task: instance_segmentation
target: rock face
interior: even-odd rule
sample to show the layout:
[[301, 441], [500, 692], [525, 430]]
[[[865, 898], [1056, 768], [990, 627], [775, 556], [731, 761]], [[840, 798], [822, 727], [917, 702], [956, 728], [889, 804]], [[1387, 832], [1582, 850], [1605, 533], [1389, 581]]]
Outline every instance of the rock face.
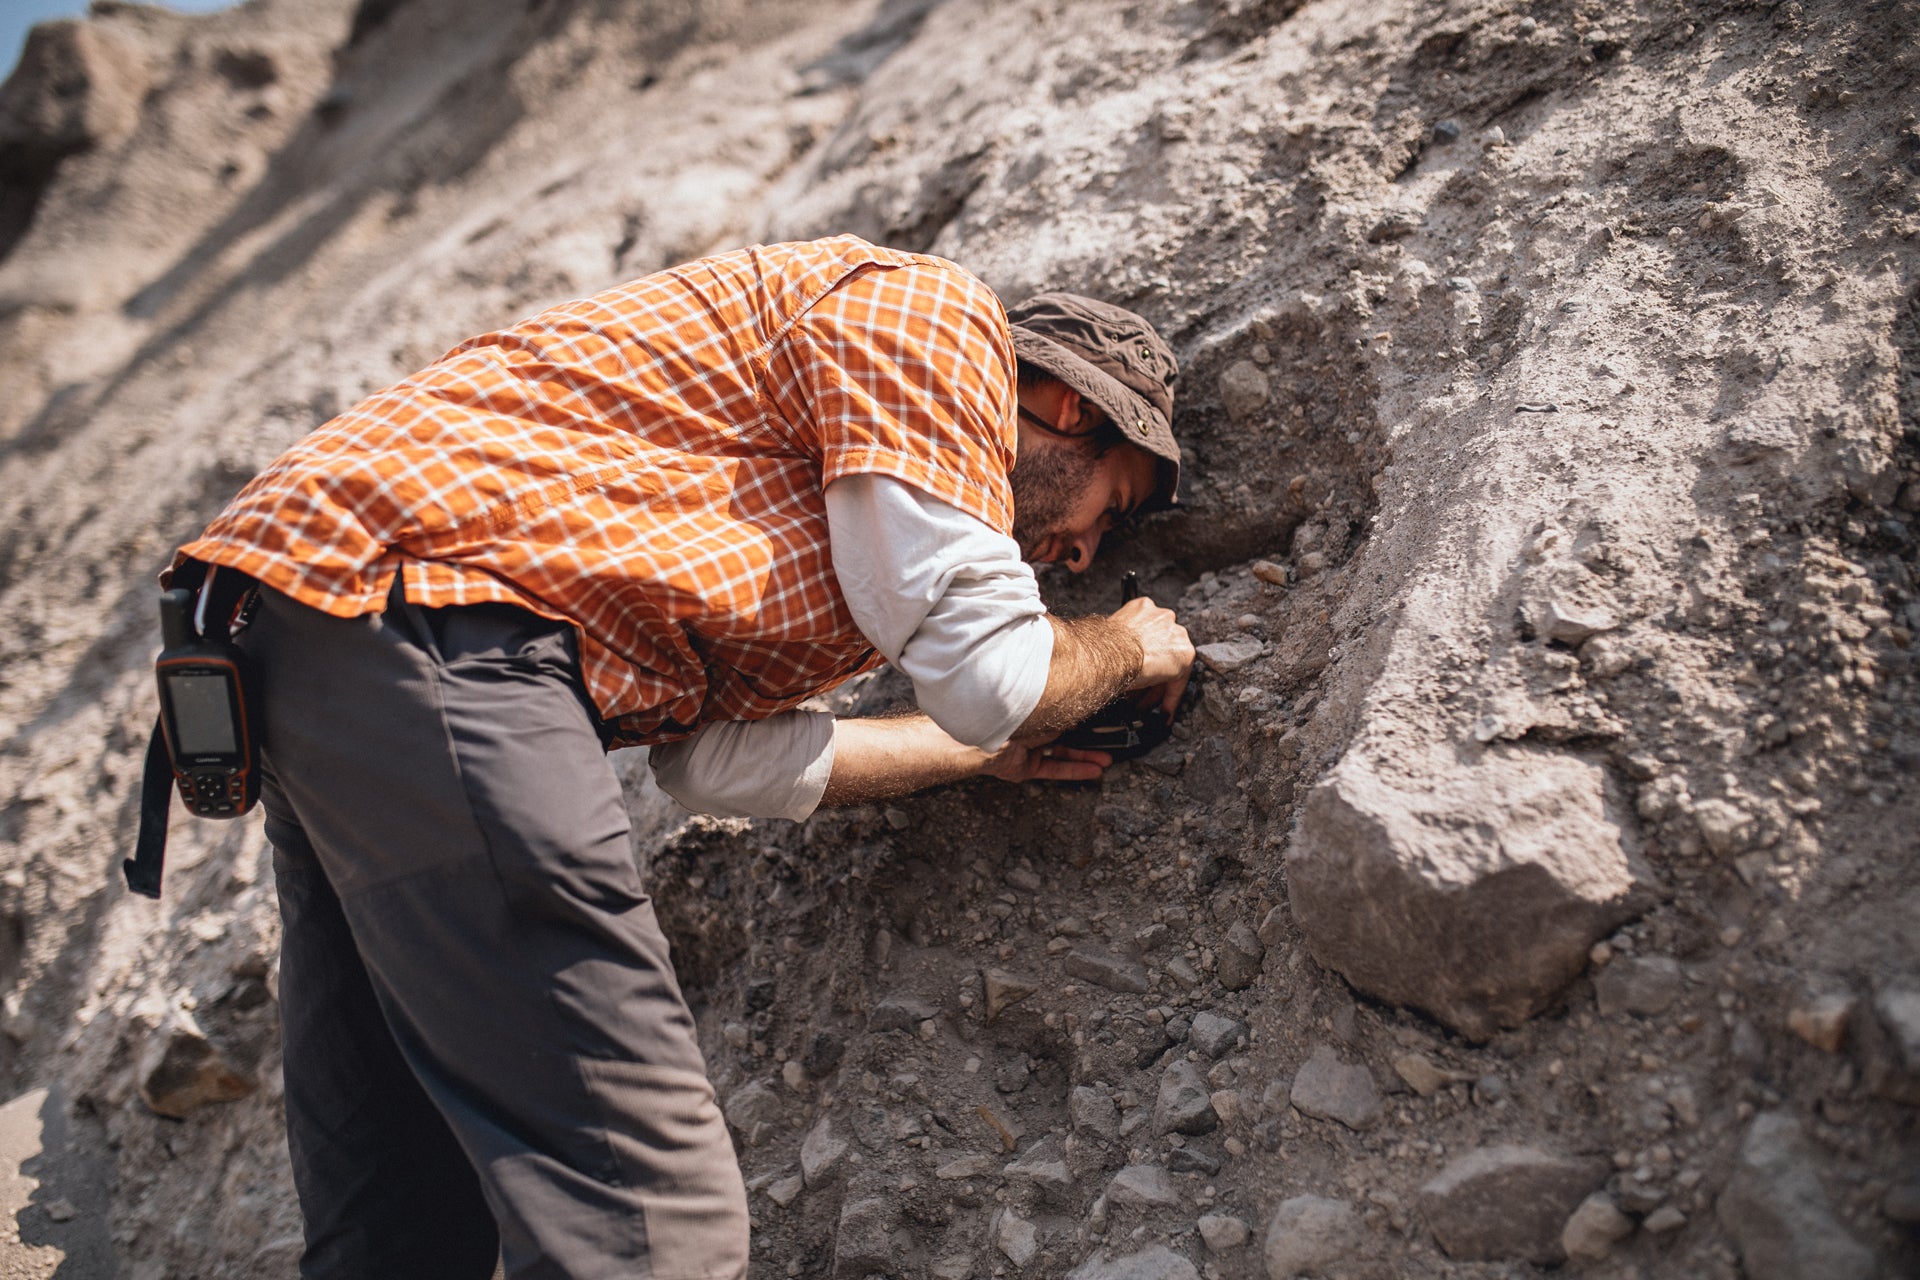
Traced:
[[100, 148], [133, 132], [139, 120], [140, 105], [147, 86], [147, 69], [137, 50], [127, 47], [114, 33], [89, 22], [61, 21], [42, 23], [30, 31], [17, 68], [0, 89], [0, 260], [4, 260], [29, 228], [45, 194], [66, 158]]
[[[1109, 532], [1090, 572], [1036, 575], [1052, 612], [1110, 613], [1126, 569], [1190, 628], [1202, 667], [1170, 740], [1086, 786], [971, 779], [875, 804], [825, 807], [805, 821], [692, 818], [657, 792], [643, 751], [613, 752], [638, 859], [733, 1130], [756, 1221], [754, 1279], [824, 1272], [1035, 1279], [1136, 1267], [1184, 1276], [1243, 1217], [1254, 1240], [1205, 1257], [1225, 1280], [1262, 1273], [1269, 1216], [1299, 1192], [1347, 1197], [1363, 1229], [1315, 1279], [1541, 1271], [1543, 1263], [1450, 1261], [1443, 1247], [1540, 1199], [1532, 1181], [1437, 1236], [1413, 1187], [1466, 1151], [1505, 1140], [1618, 1159], [1606, 1196], [1639, 1227], [1592, 1274], [1697, 1275], [1736, 1266], [1739, 1190], [1714, 1214], [1757, 1101], [1802, 1118], [1836, 1220], [1888, 1279], [1913, 1271], [1915, 1047], [1915, 909], [1920, 808], [1920, 141], [1913, 115], [1920, 0], [1728, 0], [1692, 5], [1543, 0], [257, 0], [194, 16], [115, 0], [40, 36], [0, 99], [0, 917], [0, 1099], [64, 1082], [73, 1135], [103, 1166], [97, 1196], [38, 1163], [0, 1213], [28, 1254], [96, 1224], [120, 1275], [285, 1280], [302, 1238], [274, 1087], [278, 921], [261, 823], [175, 820], [165, 900], [135, 899], [105, 873], [125, 850], [153, 699], [153, 574], [244, 482], [305, 433], [473, 336], [716, 250], [842, 233], [959, 262], [1010, 304], [1058, 287], [1138, 308], [1175, 350], [1182, 502]], [[258, 1090], [169, 1120], [140, 1098], [154, 1027], [179, 1006]], [[1503, 1248], [1594, 1253], [1620, 1222], [1583, 1204], [1596, 1180]], [[1320, 1045], [1391, 1093], [1377, 1124], [1298, 1075]], [[874, 671], [825, 696], [835, 714], [877, 714], [911, 693], [899, 671]], [[1858, 1000], [1849, 1018], [1789, 1025], [1791, 1001], [1840, 990]], [[1310, 1229], [1277, 1237], [1276, 1272], [1316, 1258]], [[1654, 891], [1617, 918], [1637, 856]], [[1183, 1116], [1155, 1118], [1171, 1065]], [[34, 1252], [29, 1270], [88, 1271]]]
[[1589, 947], [1630, 915], [1634, 876], [1598, 770], [1572, 757], [1548, 752], [1497, 750], [1403, 790], [1359, 756], [1348, 756], [1310, 795], [1287, 864], [1293, 904], [1314, 955], [1371, 995], [1421, 1008], [1465, 1034], [1482, 1039], [1535, 1013], [1584, 967]]
[[1717, 1201], [1717, 1215], [1738, 1248], [1746, 1272], [1754, 1280], [1869, 1280], [1875, 1269], [1872, 1253], [1852, 1237], [1834, 1216], [1818, 1175], [1819, 1160], [1793, 1116], [1772, 1111], [1756, 1116], [1741, 1144], [1733, 1175]]
[[1290, 1280], [1305, 1273], [1314, 1272], [1348, 1255], [1362, 1234], [1359, 1216], [1347, 1202], [1305, 1194], [1282, 1202], [1268, 1221], [1262, 1252], [1267, 1280]]
[[75, 20], [40, 24], [30, 33], [16, 72], [0, 88], [0, 157], [49, 163], [128, 133], [137, 121], [141, 96], [146, 87], [146, 73], [139, 56], [110, 31]]
[[1423, 1216], [1446, 1253], [1458, 1259], [1518, 1260], [1551, 1265], [1563, 1260], [1561, 1233], [1577, 1207], [1605, 1178], [1605, 1164], [1599, 1160], [1571, 1158], [1528, 1147], [1506, 1145], [1476, 1149], [1450, 1161], [1440, 1174], [1421, 1187], [1419, 1202]]

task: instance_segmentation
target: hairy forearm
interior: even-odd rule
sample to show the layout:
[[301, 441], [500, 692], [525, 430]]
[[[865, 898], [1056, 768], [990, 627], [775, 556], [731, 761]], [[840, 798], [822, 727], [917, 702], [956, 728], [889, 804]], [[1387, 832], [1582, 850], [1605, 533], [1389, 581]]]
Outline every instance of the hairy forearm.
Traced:
[[849, 805], [892, 798], [977, 774], [990, 759], [989, 753], [954, 740], [925, 715], [909, 714], [865, 719], [844, 719], [835, 723], [832, 770], [820, 803], [824, 806]]
[[1144, 656], [1140, 642], [1123, 626], [1107, 617], [1093, 616], [1069, 619], [1048, 615], [1056, 636], [1048, 677], [1041, 699], [1015, 736], [1020, 739], [1051, 738], [1083, 720], [1118, 695], [1141, 673]]
[[1106, 757], [1071, 751], [1044, 752], [1021, 745], [1051, 738], [1089, 716], [1131, 684], [1143, 671], [1144, 649], [1131, 631], [1110, 619], [1098, 616], [1064, 620], [1048, 615], [1056, 637], [1043, 696], [1010, 745], [996, 754], [956, 741], [924, 714], [905, 714], [835, 722], [832, 768], [820, 805], [847, 805], [888, 799], [987, 772], [1014, 782], [1035, 778], [1062, 781], [1084, 781], [1099, 775]]

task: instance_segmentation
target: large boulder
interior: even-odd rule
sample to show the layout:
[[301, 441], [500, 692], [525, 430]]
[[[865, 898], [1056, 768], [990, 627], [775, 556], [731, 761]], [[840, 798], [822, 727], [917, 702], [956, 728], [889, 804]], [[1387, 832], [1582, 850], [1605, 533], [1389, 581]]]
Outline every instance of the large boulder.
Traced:
[[1469, 1037], [1482, 1040], [1533, 1015], [1582, 970], [1591, 945], [1635, 913], [1635, 873], [1599, 767], [1563, 753], [1500, 747], [1470, 761], [1450, 762], [1388, 779], [1359, 751], [1349, 753], [1309, 795], [1287, 862], [1292, 905], [1314, 955], [1369, 995], [1422, 1009]]

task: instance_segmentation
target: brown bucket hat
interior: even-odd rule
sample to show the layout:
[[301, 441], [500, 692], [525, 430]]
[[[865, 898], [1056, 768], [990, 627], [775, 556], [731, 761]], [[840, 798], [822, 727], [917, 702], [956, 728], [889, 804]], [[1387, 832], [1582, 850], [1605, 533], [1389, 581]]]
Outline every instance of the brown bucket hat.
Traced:
[[1007, 310], [1017, 358], [1059, 379], [1094, 404], [1120, 429], [1127, 441], [1159, 459], [1157, 492], [1143, 507], [1154, 510], [1175, 504], [1181, 456], [1171, 429], [1172, 389], [1179, 368], [1168, 345], [1144, 318], [1127, 309], [1071, 293], [1049, 292], [1033, 296]]

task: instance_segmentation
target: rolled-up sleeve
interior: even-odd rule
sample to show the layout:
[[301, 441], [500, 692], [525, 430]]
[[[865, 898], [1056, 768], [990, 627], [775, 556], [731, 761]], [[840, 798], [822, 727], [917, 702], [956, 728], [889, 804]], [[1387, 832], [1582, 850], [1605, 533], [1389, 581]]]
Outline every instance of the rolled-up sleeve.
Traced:
[[865, 474], [840, 477], [825, 489], [834, 568], [849, 609], [866, 638], [912, 681], [920, 708], [954, 739], [989, 751], [1001, 749], [1038, 704], [1045, 687], [1055, 638], [1034, 575], [1013, 539], [926, 492], [891, 477]]
[[722, 721], [708, 724], [686, 739], [649, 748], [649, 765], [660, 788], [688, 810], [720, 816], [804, 819], [817, 808], [832, 771], [834, 717], [826, 712], [793, 711], [758, 721]]

